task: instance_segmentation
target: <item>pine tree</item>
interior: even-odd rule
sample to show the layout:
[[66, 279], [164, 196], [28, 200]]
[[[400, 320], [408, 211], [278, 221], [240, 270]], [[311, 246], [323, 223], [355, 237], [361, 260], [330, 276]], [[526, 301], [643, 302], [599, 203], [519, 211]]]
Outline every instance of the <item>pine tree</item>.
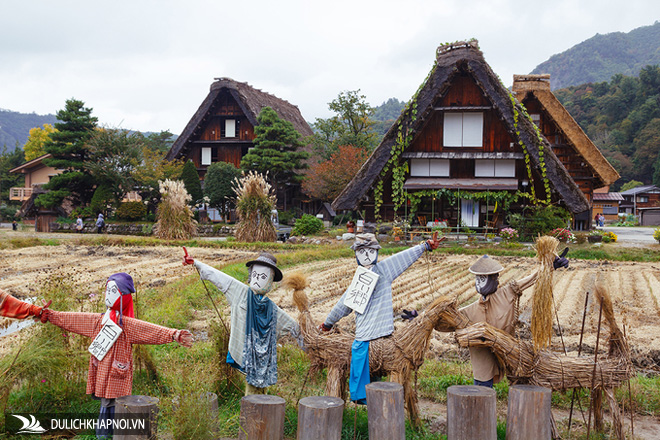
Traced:
[[53, 176], [49, 182], [43, 187], [50, 192], [39, 195], [36, 201], [37, 205], [48, 208], [52, 208], [60, 205], [64, 199], [70, 196], [74, 199], [74, 203], [79, 206], [84, 205], [90, 200], [94, 190], [94, 183], [90, 174], [85, 170], [84, 165], [87, 149], [85, 143], [95, 129], [98, 119], [90, 115], [93, 109], [84, 107], [84, 102], [74, 99], [66, 100], [65, 108], [57, 112], [56, 116], [59, 122], [55, 124], [56, 132], [50, 134], [50, 140], [44, 146], [45, 152], [51, 154], [53, 158], [43, 159], [46, 165], [59, 169], [64, 169], [63, 173]]
[[272, 108], [264, 107], [258, 117], [258, 124], [255, 128], [254, 148], [249, 151], [242, 159], [241, 168], [246, 171], [254, 170], [267, 176], [269, 183], [278, 189], [287, 183], [300, 183], [304, 176], [296, 172], [308, 167], [304, 161], [309, 157], [309, 153], [301, 150], [302, 144], [300, 140], [301, 136], [295, 129], [291, 123], [280, 118]]
[[193, 162], [191, 161], [187, 161], [184, 166], [181, 175], [181, 179], [184, 183], [186, 190], [191, 197], [190, 203], [192, 207], [193, 206], [199, 203], [203, 198], [203, 192], [202, 190], [198, 172]]

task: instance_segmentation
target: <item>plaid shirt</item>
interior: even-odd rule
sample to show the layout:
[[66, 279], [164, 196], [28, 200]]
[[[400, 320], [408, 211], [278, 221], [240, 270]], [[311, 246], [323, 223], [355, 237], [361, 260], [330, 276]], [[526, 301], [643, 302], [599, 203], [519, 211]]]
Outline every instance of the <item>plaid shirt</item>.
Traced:
[[[231, 316], [231, 324], [229, 344], [228, 348], [232, 358], [239, 366], [244, 367], [243, 356], [246, 334], [247, 296], [249, 289], [247, 285], [220, 271], [208, 265], [195, 260], [195, 267], [199, 270], [202, 280], [207, 280], [214, 284], [218, 289], [224, 293], [230, 306]], [[277, 315], [277, 337], [278, 339], [286, 333], [290, 333], [292, 337], [301, 343], [300, 331], [298, 323], [289, 315], [274, 303], [274, 311]]]
[[[98, 361], [94, 356], [90, 356], [88, 379], [86, 393], [98, 397], [110, 399], [132, 394], [133, 367], [132, 362], [132, 344], [164, 344], [173, 342], [173, 336], [177, 330], [164, 327], [133, 318], [123, 317], [123, 331], [102, 361]], [[49, 315], [49, 321], [66, 331], [93, 338], [98, 334], [102, 327], [101, 322], [104, 314], [98, 313], [60, 312], [50, 310]]]
[[[426, 243], [421, 244], [395, 254], [372, 266], [370, 270], [378, 274], [379, 278], [363, 314], [356, 313], [356, 328], [355, 341], [368, 341], [392, 334], [394, 330], [393, 317], [392, 282], [417, 260], [428, 248]], [[344, 305], [344, 300], [347, 293], [345, 292], [325, 320], [326, 326], [331, 326], [344, 317], [350, 314], [354, 310]]]

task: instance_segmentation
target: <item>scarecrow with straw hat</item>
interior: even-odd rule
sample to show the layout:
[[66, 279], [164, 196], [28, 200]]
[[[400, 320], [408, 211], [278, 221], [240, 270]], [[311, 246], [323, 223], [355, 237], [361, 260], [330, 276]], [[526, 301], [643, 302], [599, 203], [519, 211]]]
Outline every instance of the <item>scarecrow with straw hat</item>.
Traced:
[[[478, 300], [460, 310], [474, 323], [479, 322], [485, 322], [512, 335], [518, 316], [518, 300], [523, 291], [535, 284], [539, 276], [538, 270], [519, 280], [512, 280], [503, 287], [499, 286], [499, 273], [504, 269], [502, 265], [487, 255], [482, 255], [468, 270], [475, 275], [475, 287], [480, 296]], [[489, 387], [501, 380], [503, 373], [494, 355], [489, 348], [482, 347], [469, 347], [473, 372], [474, 384]], [[554, 258], [553, 266], [555, 270], [561, 267], [568, 267], [569, 263], [565, 256], [568, 249], [566, 248], [562, 254]]]
[[283, 276], [277, 265], [277, 259], [270, 253], [262, 252], [257, 259], [245, 263], [249, 270], [247, 285], [208, 265], [193, 259], [186, 253], [183, 259], [183, 265], [194, 265], [199, 272], [202, 280], [208, 280], [224, 293], [230, 305], [231, 323], [227, 363], [246, 375], [246, 395], [265, 393], [266, 387], [273, 385], [277, 382], [277, 340], [286, 333], [291, 334], [302, 347], [302, 340], [298, 323], [266, 296], [274, 283], [281, 281]]
[[92, 338], [92, 342], [88, 349], [92, 355], [90, 359], [86, 393], [91, 395], [93, 399], [101, 401], [99, 424], [95, 434], [102, 438], [111, 438], [113, 430], [111, 422], [114, 418], [115, 398], [131, 395], [132, 389], [133, 365], [132, 344], [150, 344], [157, 345], [176, 342], [186, 347], [192, 347], [192, 334], [187, 330], [180, 330], [164, 327], [134, 318], [134, 313], [132, 293], [136, 293], [132, 276], [122, 272], [113, 274], [107, 279], [105, 293], [105, 304], [107, 308], [106, 313], [59, 312], [44, 307], [41, 317], [41, 322], [49, 322], [68, 332], [79, 334]]
[[50, 304], [50, 302], [43, 307], [34, 305], [17, 299], [0, 288], [0, 316], [9, 318], [20, 319], [24, 319], [33, 316], [37, 318], [41, 317], [44, 308], [47, 308]]
[[[352, 283], [331, 311], [319, 328], [323, 331], [330, 331], [335, 323], [352, 312], [356, 311], [356, 321], [355, 340], [352, 346], [349, 382], [351, 400], [361, 404], [366, 404], [366, 385], [370, 383], [369, 364], [369, 343], [373, 340], [389, 336], [394, 332], [392, 292], [391, 286], [393, 281], [417, 260], [425, 252], [435, 250], [446, 237], [438, 240], [436, 231], [432, 239], [391, 256], [381, 262], [378, 261], [378, 251], [381, 247], [374, 235], [370, 233], [358, 234], [354, 243], [351, 247], [355, 252], [358, 267]], [[404, 318], [412, 318], [409, 312]]]

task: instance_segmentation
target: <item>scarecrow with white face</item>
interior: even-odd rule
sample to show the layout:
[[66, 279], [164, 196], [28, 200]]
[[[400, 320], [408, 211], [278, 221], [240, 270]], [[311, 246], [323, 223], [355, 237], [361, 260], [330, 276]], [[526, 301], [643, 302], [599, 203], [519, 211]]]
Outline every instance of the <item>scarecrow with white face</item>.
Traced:
[[36, 318], [40, 317], [44, 308], [48, 307], [49, 303], [43, 307], [34, 305], [17, 299], [0, 288], [0, 316], [15, 319], [24, 319], [32, 316]]
[[[68, 332], [79, 334], [91, 338], [92, 342], [88, 349], [92, 355], [90, 359], [86, 393], [91, 395], [93, 399], [102, 401], [99, 422], [102, 426], [114, 418], [115, 398], [130, 395], [132, 391], [133, 365], [132, 344], [163, 344], [176, 342], [186, 347], [192, 347], [192, 334], [187, 330], [180, 330], [164, 327], [135, 319], [132, 294], [135, 290], [132, 277], [125, 273], [117, 273], [110, 276], [106, 283], [105, 297], [106, 313], [59, 312], [44, 308], [41, 318], [42, 322], [50, 322]], [[112, 429], [101, 428], [97, 430], [97, 436], [112, 436]]]
[[[480, 296], [478, 300], [460, 310], [474, 323], [485, 322], [503, 331], [513, 335], [517, 318], [517, 302], [523, 291], [535, 284], [539, 274], [538, 270], [519, 280], [513, 280], [499, 288], [499, 273], [504, 269], [500, 263], [484, 255], [475, 262], [468, 270], [475, 275], [475, 287]], [[504, 372], [499, 365], [495, 356], [490, 349], [483, 347], [470, 347], [470, 356], [473, 370], [474, 384], [489, 387], [503, 379]], [[569, 262], [565, 257], [568, 248], [560, 256], [556, 256], [553, 265], [555, 270], [561, 267], [568, 267]]]
[[246, 375], [246, 394], [263, 394], [266, 387], [273, 385], [277, 382], [277, 340], [286, 333], [291, 334], [302, 347], [302, 340], [298, 323], [266, 296], [274, 283], [282, 280], [282, 273], [278, 267], [276, 258], [269, 253], [262, 252], [257, 259], [247, 262], [249, 273], [247, 285], [206, 264], [193, 259], [186, 254], [183, 265], [194, 265], [198, 270], [202, 280], [208, 280], [224, 293], [230, 305], [231, 317], [231, 329], [226, 362]]
[[433, 238], [419, 245], [400, 252], [385, 259], [381, 262], [378, 261], [378, 251], [381, 247], [373, 234], [365, 233], [356, 236], [356, 242], [350, 247], [355, 251], [358, 267], [354, 280], [319, 328], [324, 331], [330, 331], [335, 323], [352, 312], [356, 312], [355, 321], [356, 325], [355, 338], [352, 348], [349, 382], [350, 396], [351, 400], [360, 403], [366, 403], [366, 385], [370, 383], [369, 364], [369, 343], [373, 340], [391, 335], [394, 330], [393, 306], [391, 285], [393, 281], [417, 260], [424, 252], [436, 249], [445, 238], [437, 239], [437, 233], [434, 233]]

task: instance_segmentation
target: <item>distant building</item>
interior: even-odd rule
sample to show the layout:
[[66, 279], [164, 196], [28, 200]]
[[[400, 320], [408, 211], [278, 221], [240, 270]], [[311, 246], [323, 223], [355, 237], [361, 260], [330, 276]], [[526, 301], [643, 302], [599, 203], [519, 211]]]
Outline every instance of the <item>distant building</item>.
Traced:
[[63, 170], [53, 168], [44, 164], [42, 160], [53, 157], [51, 154], [46, 154], [39, 157], [10, 170], [9, 173], [19, 174], [23, 174], [25, 177], [24, 187], [14, 187], [10, 188], [9, 197], [10, 200], [23, 202], [27, 200], [31, 197], [35, 187], [49, 182], [52, 176], [62, 173]]
[[616, 221], [618, 220], [620, 209], [620, 203], [624, 201], [624, 197], [619, 192], [608, 192], [606, 187], [600, 190], [594, 190], [593, 195], [593, 207], [592, 211], [593, 215], [592, 217], [599, 213], [605, 217], [605, 220]]
[[620, 212], [628, 214], [638, 215], [638, 210], [641, 208], [651, 208], [660, 207], [660, 188], [653, 185], [647, 185], [643, 186], [639, 186], [619, 193], [623, 196], [624, 201], [620, 203]]
[[[202, 181], [209, 165], [215, 162], [227, 162], [239, 167], [242, 158], [254, 144], [255, 135], [254, 129], [258, 124], [257, 118], [264, 107], [272, 107], [279, 117], [290, 122], [302, 137], [312, 136], [313, 132], [296, 106], [273, 95], [254, 88], [248, 84], [228, 78], [218, 78], [211, 85], [209, 93], [165, 157], [169, 160], [177, 159], [192, 160]], [[292, 185], [286, 187], [277, 196], [278, 206], [288, 210], [294, 205], [300, 205], [299, 186]]]

